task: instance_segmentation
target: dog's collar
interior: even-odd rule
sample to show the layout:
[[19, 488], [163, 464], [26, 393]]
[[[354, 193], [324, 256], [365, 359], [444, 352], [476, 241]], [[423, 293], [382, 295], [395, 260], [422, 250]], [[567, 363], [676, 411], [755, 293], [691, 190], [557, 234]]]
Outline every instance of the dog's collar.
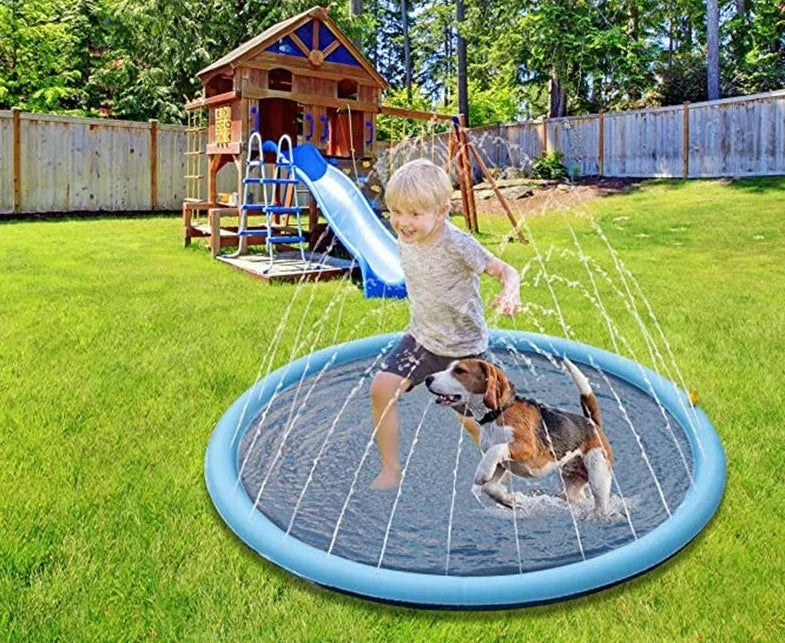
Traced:
[[511, 401], [499, 408], [488, 412], [483, 417], [478, 420], [479, 425], [483, 425], [494, 421], [507, 410], [517, 403], [527, 401], [523, 396], [515, 395]]

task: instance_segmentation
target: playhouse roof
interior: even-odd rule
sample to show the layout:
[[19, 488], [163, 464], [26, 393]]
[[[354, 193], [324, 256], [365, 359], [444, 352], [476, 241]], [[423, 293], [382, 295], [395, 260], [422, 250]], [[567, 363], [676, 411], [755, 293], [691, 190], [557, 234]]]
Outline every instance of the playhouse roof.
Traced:
[[[317, 6], [310, 9], [272, 26], [250, 40], [242, 44], [224, 56], [198, 72], [197, 76], [200, 77], [226, 66], [235, 67], [241, 64], [247, 59], [296, 31], [301, 27], [317, 19], [322, 22], [343, 47], [351, 60], [350, 64], [358, 65], [364, 70], [383, 88], [389, 85], [385, 80], [375, 69], [329, 17], [326, 9]], [[283, 53], [279, 48], [278, 53]]]

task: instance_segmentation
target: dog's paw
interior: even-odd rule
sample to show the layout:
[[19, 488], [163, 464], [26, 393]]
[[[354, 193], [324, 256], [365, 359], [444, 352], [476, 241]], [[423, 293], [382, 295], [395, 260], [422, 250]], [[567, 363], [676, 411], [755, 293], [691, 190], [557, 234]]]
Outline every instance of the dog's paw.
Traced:
[[493, 477], [493, 473], [485, 471], [479, 469], [475, 472], [474, 485], [481, 487], [490, 481]]

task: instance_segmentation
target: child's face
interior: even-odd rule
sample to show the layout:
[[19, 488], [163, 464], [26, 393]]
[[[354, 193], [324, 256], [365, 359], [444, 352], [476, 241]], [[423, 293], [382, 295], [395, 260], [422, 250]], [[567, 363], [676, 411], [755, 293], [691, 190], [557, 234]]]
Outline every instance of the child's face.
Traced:
[[423, 210], [402, 210], [390, 212], [390, 221], [393, 228], [403, 242], [408, 243], [431, 243], [439, 237], [443, 229], [448, 207], [441, 210], [436, 209], [431, 211]]

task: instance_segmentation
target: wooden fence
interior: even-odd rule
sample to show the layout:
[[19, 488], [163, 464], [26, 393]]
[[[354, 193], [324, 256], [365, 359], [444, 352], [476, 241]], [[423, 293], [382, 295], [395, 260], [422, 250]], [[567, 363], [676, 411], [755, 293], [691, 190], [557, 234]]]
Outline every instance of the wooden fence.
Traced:
[[[164, 211], [179, 210], [185, 195], [184, 175], [186, 142], [185, 127], [160, 124], [153, 119], [147, 123], [24, 113], [16, 109], [0, 112], [0, 213], [27, 213], [101, 211]], [[219, 175], [219, 189], [236, 190], [236, 179], [223, 170]]]
[[[764, 94], [650, 109], [531, 121], [471, 129], [470, 136], [488, 166], [498, 168], [512, 166], [527, 168], [533, 159], [548, 151], [557, 150], [563, 154], [565, 163], [571, 171], [580, 176], [702, 178], [707, 177], [777, 175], [785, 174], [785, 90]], [[426, 135], [398, 143], [378, 156], [393, 168], [416, 156], [426, 156], [442, 163], [447, 151], [447, 138], [443, 135], [435, 137]]]
[[[545, 151], [558, 150], [564, 155], [567, 166], [576, 174], [621, 177], [711, 177], [785, 174], [785, 90], [765, 94], [661, 108], [571, 117], [474, 128], [469, 134], [489, 167], [527, 166]], [[185, 193], [184, 175], [186, 136], [182, 126], [32, 114], [0, 110], [0, 213], [179, 210]], [[446, 135], [426, 135], [389, 146], [377, 145], [377, 169], [383, 182], [392, 170], [411, 158], [426, 156], [443, 165], [447, 157], [448, 141]], [[237, 189], [232, 163], [219, 172], [219, 192]]]

